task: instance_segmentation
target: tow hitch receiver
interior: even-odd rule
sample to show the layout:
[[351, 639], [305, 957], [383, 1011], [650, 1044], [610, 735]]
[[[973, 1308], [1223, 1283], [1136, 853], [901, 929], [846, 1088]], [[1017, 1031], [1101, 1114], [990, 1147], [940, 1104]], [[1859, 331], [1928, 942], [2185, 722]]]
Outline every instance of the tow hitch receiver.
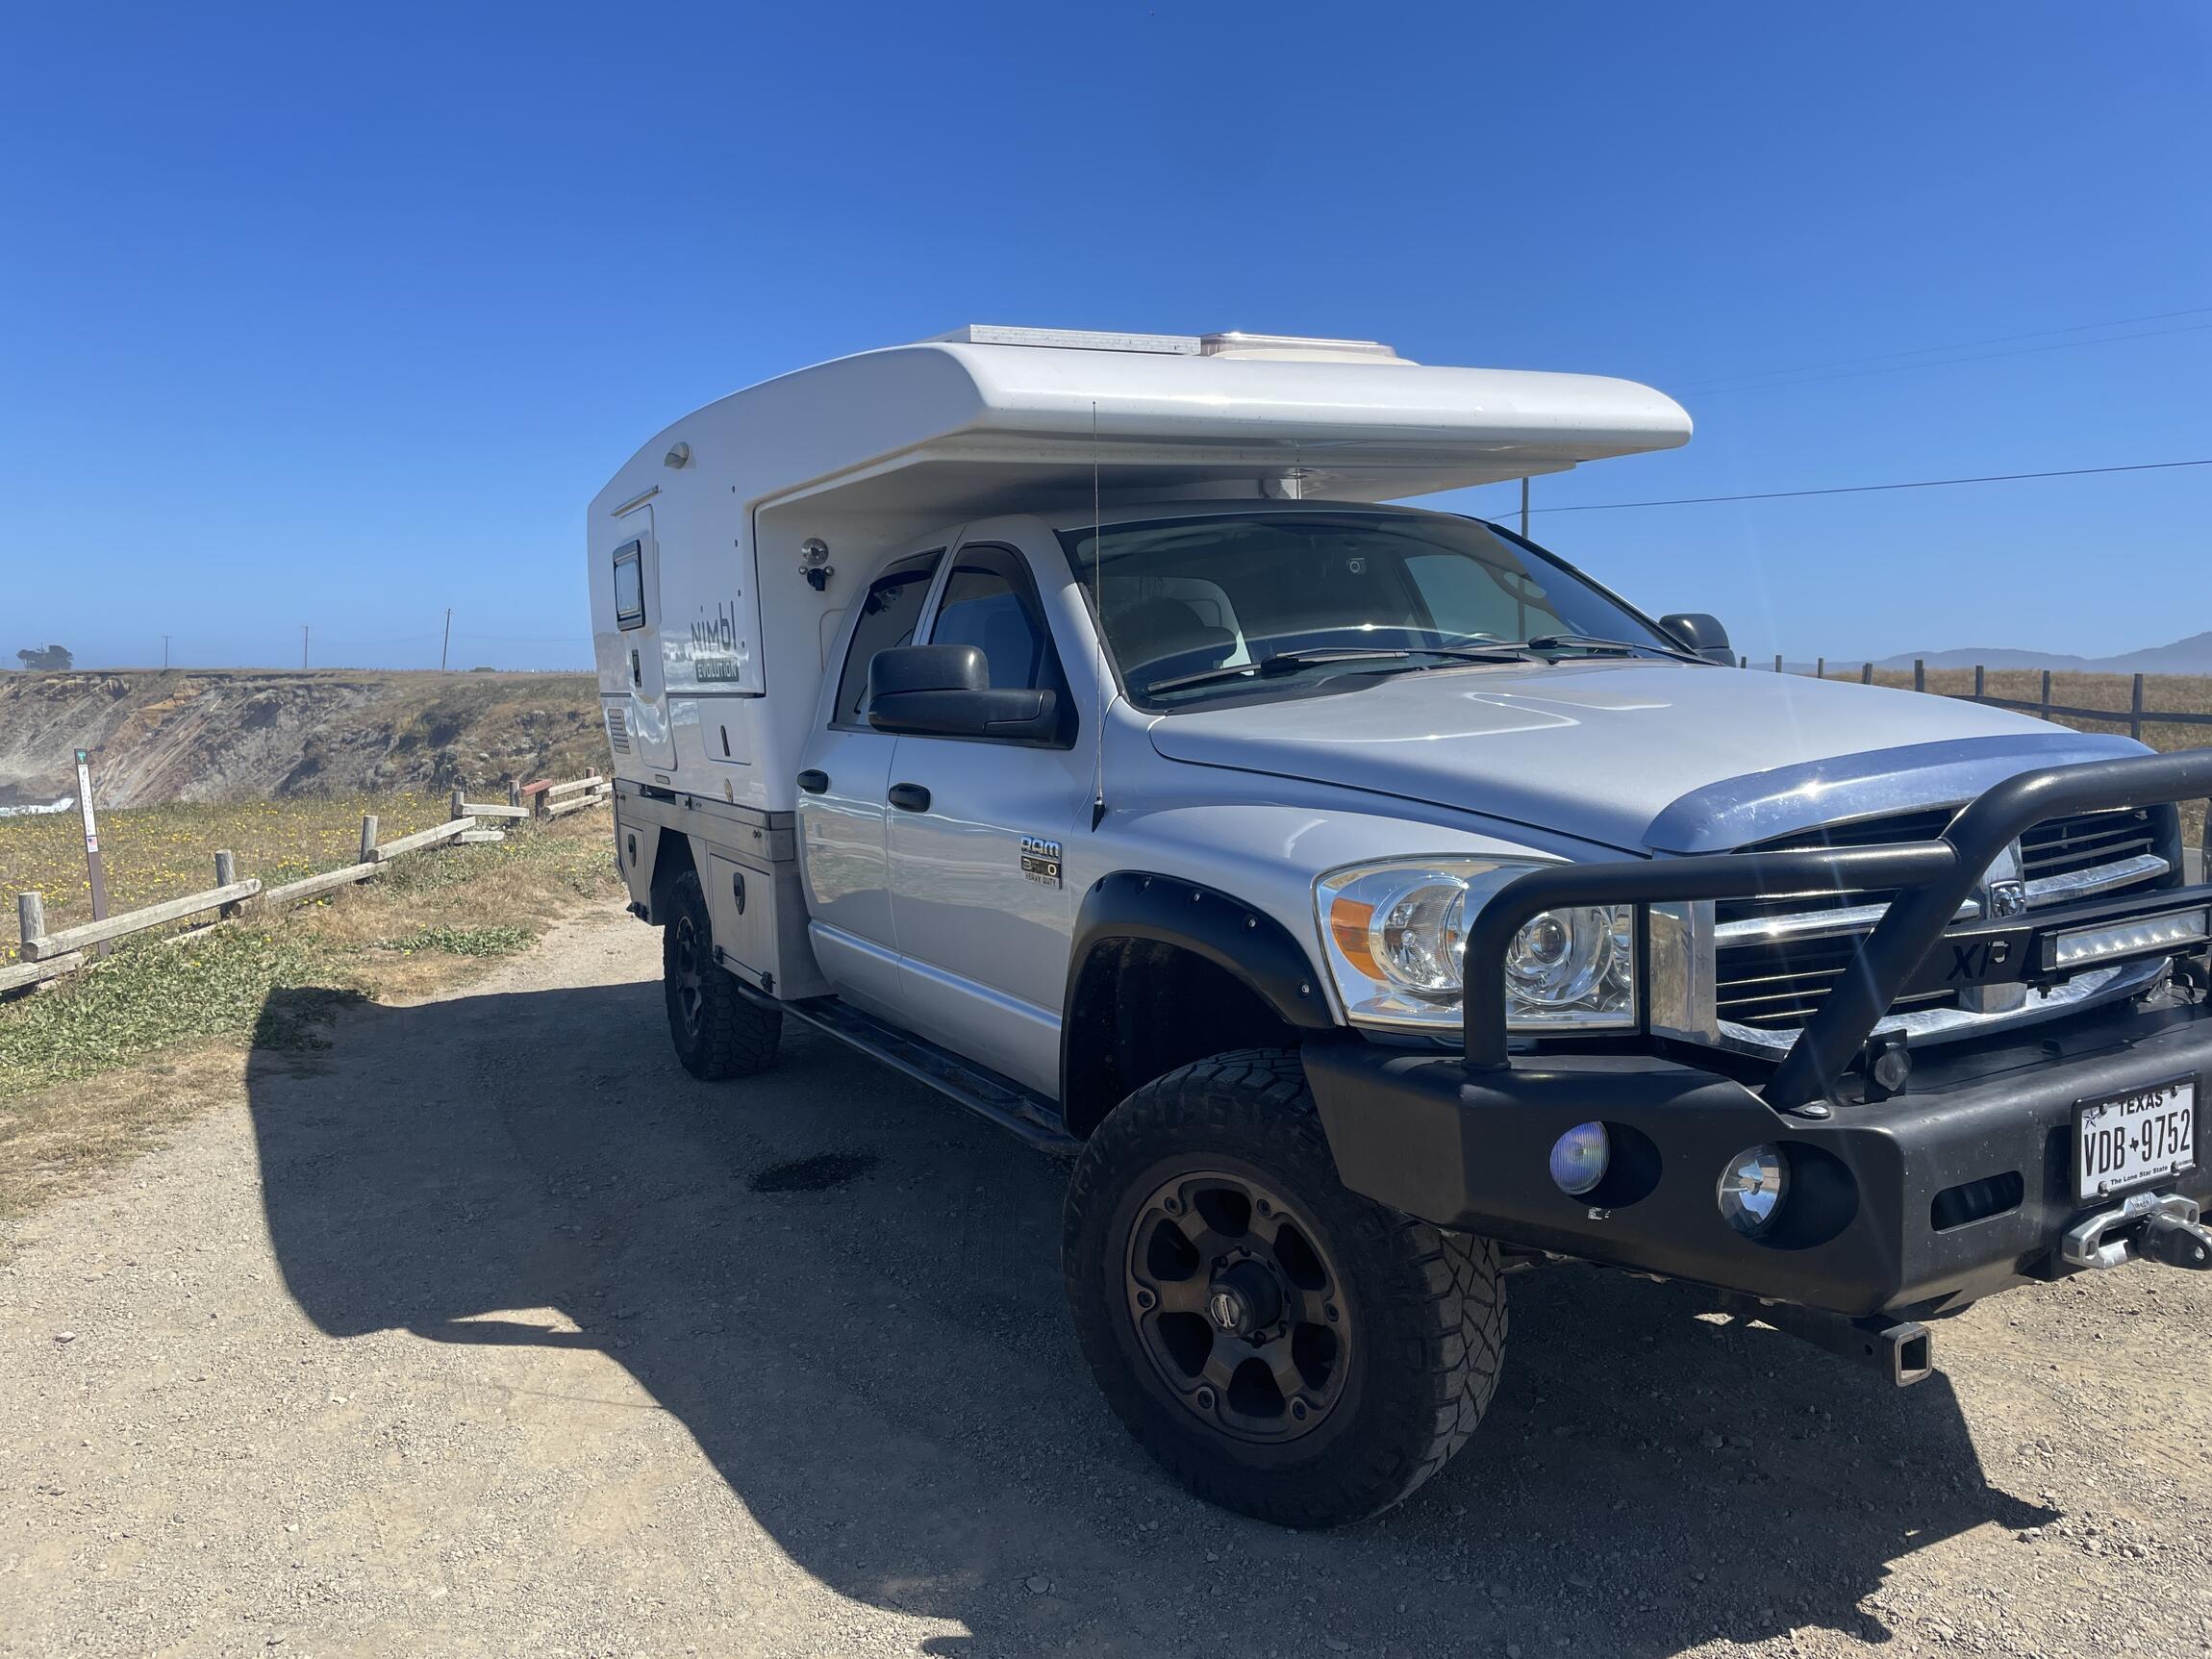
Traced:
[[1907, 1387], [1925, 1379], [1932, 1371], [1932, 1335], [1923, 1324], [1879, 1315], [1857, 1318], [1756, 1298], [1722, 1291], [1717, 1298], [1722, 1309], [1740, 1319], [1759, 1321], [1873, 1370], [1895, 1386]]
[[2076, 1267], [2099, 1269], [2119, 1268], [2137, 1256], [2170, 1266], [2200, 1270], [2212, 1269], [2212, 1233], [2199, 1222], [2199, 1206], [2185, 1195], [2147, 1193], [2132, 1194], [2120, 1207], [2089, 1216], [2067, 1230], [2059, 1251], [2065, 1261]]

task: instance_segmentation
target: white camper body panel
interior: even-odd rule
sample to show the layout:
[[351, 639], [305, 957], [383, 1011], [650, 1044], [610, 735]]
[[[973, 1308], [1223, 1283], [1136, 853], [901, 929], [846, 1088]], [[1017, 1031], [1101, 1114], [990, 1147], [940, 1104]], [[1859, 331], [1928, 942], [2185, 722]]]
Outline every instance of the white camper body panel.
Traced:
[[[1250, 496], [1380, 501], [1566, 469], [1592, 459], [1676, 446], [1690, 436], [1688, 415], [1659, 391], [1603, 377], [1415, 365], [1365, 342], [1298, 342], [1248, 337], [1086, 337], [975, 329], [951, 339], [874, 351], [813, 366], [733, 394], [682, 418], [643, 446], [591, 504], [589, 539], [595, 657], [618, 777], [775, 815], [793, 809], [797, 760], [844, 612], [886, 554], [938, 529], [986, 515], [1062, 511], [1093, 499]], [[641, 558], [643, 617], [617, 617], [618, 557], [634, 541]], [[827, 548], [820, 589], [808, 581], [808, 542]]]

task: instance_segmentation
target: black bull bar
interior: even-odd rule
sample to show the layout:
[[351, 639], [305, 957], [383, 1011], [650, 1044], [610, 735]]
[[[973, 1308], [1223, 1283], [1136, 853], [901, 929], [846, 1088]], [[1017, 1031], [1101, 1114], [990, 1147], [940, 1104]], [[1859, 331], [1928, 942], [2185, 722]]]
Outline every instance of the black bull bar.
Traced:
[[2065, 814], [2164, 805], [2212, 794], [2212, 747], [2053, 767], [2023, 773], [1993, 786], [1963, 808], [1937, 841], [1876, 847], [1710, 855], [1547, 867], [1514, 879], [1483, 905], [1467, 932], [1465, 955], [1465, 1052], [1470, 1068], [1495, 1070], [1508, 1068], [1505, 958], [1515, 935], [1537, 915], [1563, 907], [1809, 895], [1839, 891], [1896, 890], [1897, 896], [1862, 943], [1853, 962], [1806, 1021], [1764, 1091], [1770, 1105], [1784, 1110], [1823, 1097], [1856, 1060], [1871, 1033], [1938, 945], [1982, 875], [2011, 842], [2041, 820]]

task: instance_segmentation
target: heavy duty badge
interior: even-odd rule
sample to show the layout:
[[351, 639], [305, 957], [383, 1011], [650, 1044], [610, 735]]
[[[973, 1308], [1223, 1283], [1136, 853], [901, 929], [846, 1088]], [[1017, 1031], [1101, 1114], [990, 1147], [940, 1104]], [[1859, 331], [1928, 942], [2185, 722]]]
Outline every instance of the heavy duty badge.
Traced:
[[1062, 885], [1061, 864], [1062, 856], [1062, 842], [1024, 836], [1021, 842], [1020, 867], [1025, 879], [1040, 885], [1058, 888]]

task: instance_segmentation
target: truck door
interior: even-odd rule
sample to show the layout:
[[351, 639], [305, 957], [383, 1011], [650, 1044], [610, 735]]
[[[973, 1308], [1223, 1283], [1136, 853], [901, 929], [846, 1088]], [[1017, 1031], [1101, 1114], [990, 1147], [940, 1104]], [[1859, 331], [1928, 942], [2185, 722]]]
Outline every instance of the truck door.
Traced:
[[869, 662], [878, 650], [913, 642], [927, 594], [946, 550], [941, 547], [896, 560], [878, 575], [856, 605], [838, 679], [801, 753], [797, 818], [809, 914], [809, 929], [817, 963], [841, 995], [901, 1023], [899, 968], [892, 916], [887, 826], [890, 772], [896, 739], [868, 727], [866, 704]]
[[[1057, 1093], [1060, 1017], [1072, 912], [1060, 870], [1062, 846], [1089, 797], [1090, 771], [1082, 745], [1045, 746], [1023, 742], [900, 735], [892, 758], [889, 826], [892, 917], [904, 968], [905, 1024], [1043, 1093]], [[927, 630], [927, 642], [972, 644], [984, 650], [993, 686], [1055, 689], [1068, 710], [1067, 677], [1028, 559], [1003, 541], [963, 542], [953, 557]]]

